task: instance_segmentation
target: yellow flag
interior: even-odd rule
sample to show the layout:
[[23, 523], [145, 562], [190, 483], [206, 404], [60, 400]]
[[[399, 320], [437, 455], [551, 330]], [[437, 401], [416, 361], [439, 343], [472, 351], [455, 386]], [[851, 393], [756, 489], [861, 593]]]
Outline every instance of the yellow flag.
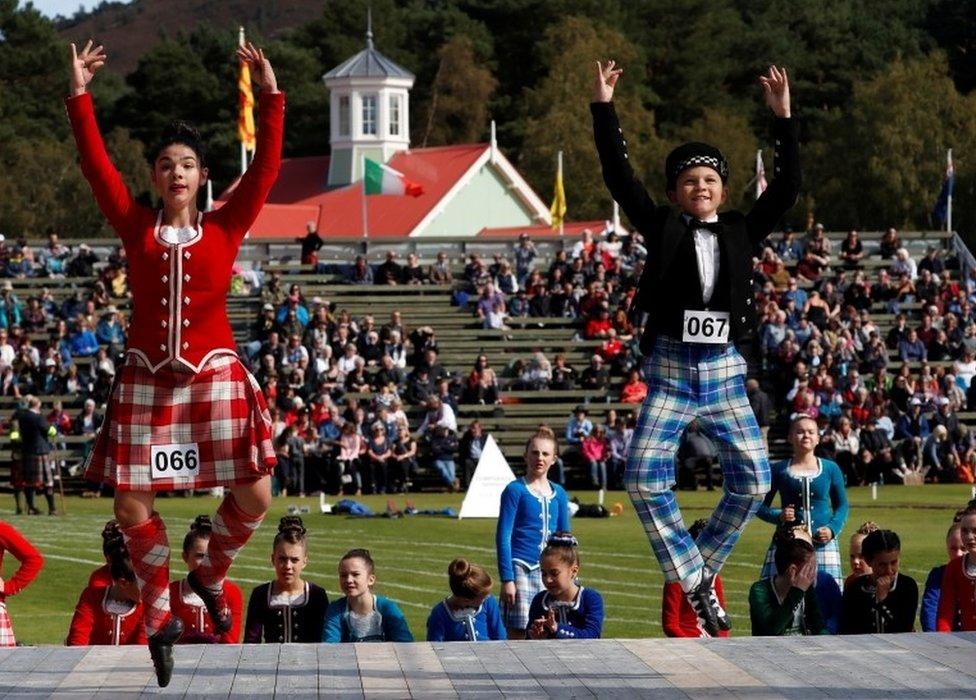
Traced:
[[562, 172], [562, 152], [560, 151], [558, 155], [558, 164], [554, 188], [554, 195], [550, 210], [553, 230], [558, 230], [562, 227], [567, 209]]
[[248, 63], [241, 61], [238, 79], [239, 101], [238, 136], [247, 151], [253, 152], [255, 148], [255, 131], [253, 110], [254, 106], [254, 100]]

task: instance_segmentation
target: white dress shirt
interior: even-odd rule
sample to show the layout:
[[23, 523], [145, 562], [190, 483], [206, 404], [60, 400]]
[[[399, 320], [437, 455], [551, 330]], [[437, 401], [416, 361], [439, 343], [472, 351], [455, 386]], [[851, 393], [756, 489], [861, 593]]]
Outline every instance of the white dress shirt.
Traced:
[[[695, 247], [702, 293], [703, 303], [708, 304], [713, 294], [720, 267], [720, 253], [717, 234], [706, 229], [696, 229], [694, 233]], [[717, 215], [707, 221], [709, 223], [718, 222]]]

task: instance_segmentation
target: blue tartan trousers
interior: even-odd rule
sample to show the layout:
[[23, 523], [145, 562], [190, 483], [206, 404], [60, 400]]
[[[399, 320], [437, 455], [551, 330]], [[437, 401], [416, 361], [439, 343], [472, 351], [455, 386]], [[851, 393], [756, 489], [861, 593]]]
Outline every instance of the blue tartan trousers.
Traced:
[[[667, 582], [679, 581], [695, 575], [706, 565], [711, 572], [718, 572], [770, 487], [770, 472], [766, 447], [744, 389], [746, 364], [734, 345], [687, 344], [666, 336], [657, 337], [653, 350], [644, 360], [643, 371], [648, 388], [627, 457], [625, 485]], [[724, 479], [724, 493], [697, 540], [692, 539], [684, 523], [674, 495], [676, 453], [685, 427], [697, 417], [701, 432], [715, 442]]]

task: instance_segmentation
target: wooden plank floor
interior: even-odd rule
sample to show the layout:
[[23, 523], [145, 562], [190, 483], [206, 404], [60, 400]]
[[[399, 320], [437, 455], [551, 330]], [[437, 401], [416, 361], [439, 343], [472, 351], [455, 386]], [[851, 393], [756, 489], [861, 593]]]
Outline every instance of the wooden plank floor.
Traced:
[[31, 648], [0, 650], [0, 698], [127, 698], [150, 694], [191, 698], [237, 697], [340, 698], [706, 698], [859, 698], [897, 700], [976, 697], [976, 632], [950, 635], [922, 634], [853, 637], [733, 638], [725, 640], [642, 639], [550, 642], [323, 645], [185, 646], [176, 649], [177, 671], [169, 688], [156, 689], [147, 651], [141, 647]]

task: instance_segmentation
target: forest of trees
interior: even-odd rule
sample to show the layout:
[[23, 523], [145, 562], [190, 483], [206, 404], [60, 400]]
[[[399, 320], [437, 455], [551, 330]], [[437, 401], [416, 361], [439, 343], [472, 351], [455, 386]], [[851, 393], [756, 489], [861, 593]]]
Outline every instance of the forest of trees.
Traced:
[[[935, 227], [931, 212], [944, 175], [946, 149], [952, 147], [956, 166], [954, 226], [973, 241], [976, 231], [976, 0], [444, 0], [329, 0], [318, 19], [265, 43], [255, 30], [248, 37], [265, 45], [288, 97], [285, 155], [314, 155], [328, 152], [328, 95], [320, 76], [363, 47], [367, 3], [372, 9], [376, 47], [418, 76], [410, 98], [414, 146], [487, 140], [490, 119], [496, 120], [500, 145], [545, 201], [551, 197], [555, 153], [564, 150], [566, 191], [571, 219], [606, 218], [611, 210], [591, 139], [588, 107], [595, 59], [613, 57], [625, 68], [616, 101], [634, 161], [651, 190], [661, 195], [663, 155], [680, 140], [706, 140], [724, 148], [733, 165], [730, 204], [749, 206], [755, 149], [763, 147], [769, 171], [768, 120], [754, 77], [770, 62], [786, 65], [791, 73], [795, 115], [802, 120], [804, 189], [790, 221], [801, 228], [811, 215], [831, 228]], [[53, 229], [69, 236], [103, 235], [104, 226], [78, 170], [62, 102], [67, 86], [67, 45], [53, 22], [12, 0], [0, 2], [0, 233], [36, 236]], [[210, 144], [212, 178], [220, 190], [237, 174], [235, 27], [216, 27], [194, 19], [180, 35], [165, 37], [145, 52], [134, 71], [122, 76], [108, 68], [95, 79], [94, 96], [110, 149], [135, 192], [146, 193], [149, 185], [144, 153], [165, 123], [177, 117], [195, 122]]]

